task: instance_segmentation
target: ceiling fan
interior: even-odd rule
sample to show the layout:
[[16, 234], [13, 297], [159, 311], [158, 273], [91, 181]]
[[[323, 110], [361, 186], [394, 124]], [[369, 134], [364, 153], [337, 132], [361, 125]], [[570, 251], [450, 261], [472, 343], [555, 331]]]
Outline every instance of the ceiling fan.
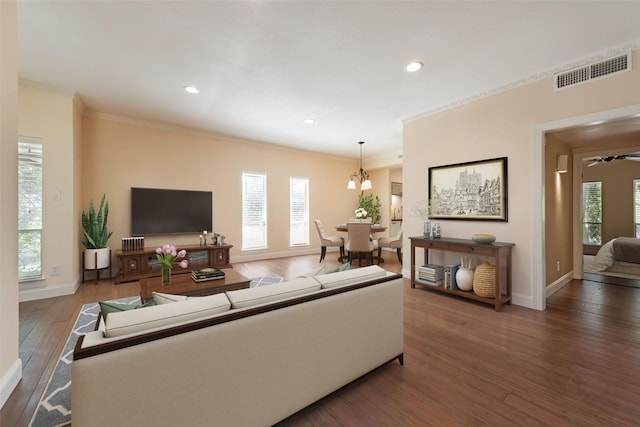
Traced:
[[636, 153], [628, 154], [614, 155], [598, 157], [584, 160], [588, 162], [587, 167], [595, 165], [599, 163], [608, 163], [617, 160], [627, 160], [640, 161], [640, 154]]

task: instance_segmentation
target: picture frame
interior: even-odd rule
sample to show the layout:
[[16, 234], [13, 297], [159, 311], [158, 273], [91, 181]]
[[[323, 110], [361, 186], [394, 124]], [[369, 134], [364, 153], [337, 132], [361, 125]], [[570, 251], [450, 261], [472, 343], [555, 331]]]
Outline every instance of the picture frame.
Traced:
[[501, 157], [492, 159], [432, 167], [428, 171], [429, 187], [430, 219], [508, 221], [508, 194], [507, 157]]

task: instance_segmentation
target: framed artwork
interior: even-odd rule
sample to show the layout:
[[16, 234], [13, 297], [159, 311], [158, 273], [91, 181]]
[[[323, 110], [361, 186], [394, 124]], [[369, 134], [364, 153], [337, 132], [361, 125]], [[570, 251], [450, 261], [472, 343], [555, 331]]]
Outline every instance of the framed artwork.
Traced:
[[507, 157], [433, 167], [429, 167], [429, 187], [430, 219], [479, 220], [508, 221], [507, 178]]

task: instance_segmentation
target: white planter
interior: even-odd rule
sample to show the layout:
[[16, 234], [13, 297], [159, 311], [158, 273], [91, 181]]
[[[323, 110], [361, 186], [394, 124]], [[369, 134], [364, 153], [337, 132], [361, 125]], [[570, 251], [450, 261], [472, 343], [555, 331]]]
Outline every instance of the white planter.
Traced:
[[[108, 267], [110, 264], [110, 250], [107, 246], [107, 248], [93, 249], [86, 249], [84, 255], [84, 268], [87, 270], [100, 269]], [[97, 255], [97, 267], [96, 264], [96, 253]]]
[[473, 285], [474, 269], [470, 268], [459, 268], [456, 274], [456, 284], [459, 289], [465, 291], [470, 291], [473, 289]]

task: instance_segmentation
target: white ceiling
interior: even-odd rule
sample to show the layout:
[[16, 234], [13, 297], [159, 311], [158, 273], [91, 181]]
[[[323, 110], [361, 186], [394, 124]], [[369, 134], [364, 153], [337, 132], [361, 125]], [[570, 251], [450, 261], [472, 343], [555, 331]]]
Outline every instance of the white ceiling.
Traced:
[[[367, 141], [362, 150], [365, 157], [402, 150], [402, 121], [439, 110], [606, 56], [616, 50], [640, 47], [640, 2], [636, 1], [504, 1], [186, 1], [18, 1], [19, 78], [78, 94], [89, 111], [118, 115], [357, 158], [359, 151], [358, 140]], [[423, 61], [426, 67], [413, 75], [402, 69], [411, 60]], [[201, 89], [198, 95], [189, 95], [181, 88], [189, 83]], [[303, 124], [304, 118], [314, 118], [314, 125]]]

